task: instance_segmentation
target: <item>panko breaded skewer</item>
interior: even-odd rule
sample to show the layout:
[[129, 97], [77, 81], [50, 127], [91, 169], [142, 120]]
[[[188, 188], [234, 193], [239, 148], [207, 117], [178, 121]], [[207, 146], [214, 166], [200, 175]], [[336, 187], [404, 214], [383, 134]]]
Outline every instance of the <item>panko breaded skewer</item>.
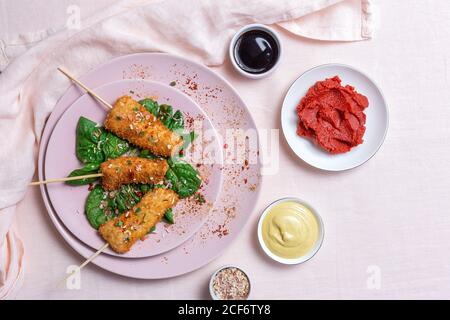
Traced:
[[162, 219], [167, 210], [175, 206], [179, 199], [178, 195], [171, 189], [156, 188], [143, 196], [140, 202], [131, 209], [117, 217], [106, 222], [99, 228], [99, 232], [103, 239], [107, 241], [112, 249], [118, 253], [124, 253], [128, 252], [136, 241], [144, 237], [149, 231], [153, 227]]
[[108, 114], [104, 124], [105, 128], [120, 137], [141, 148], [146, 149], [156, 155], [164, 157], [170, 157], [177, 154], [182, 146], [183, 142], [183, 138], [179, 135], [171, 131], [158, 119], [143, 106], [129, 96], [123, 96], [117, 100], [112, 109]]
[[102, 178], [102, 185], [104, 189], [110, 191], [118, 189], [121, 185], [134, 183], [149, 184], [156, 184], [163, 180], [168, 169], [168, 164], [166, 160], [162, 159], [149, 159], [137, 157], [126, 156], [108, 160], [100, 164], [100, 173], [91, 174], [55, 179], [51, 179], [40, 181], [31, 182], [30, 185], [37, 185], [56, 182], [63, 182], [86, 179], [98, 178]]
[[137, 157], [133, 157], [125, 156], [103, 162], [100, 167], [100, 170], [103, 175], [102, 178], [102, 185], [105, 190], [117, 190], [121, 185], [133, 183], [152, 184], [158, 183], [164, 178], [168, 168], [167, 161], [162, 159], [148, 159]]

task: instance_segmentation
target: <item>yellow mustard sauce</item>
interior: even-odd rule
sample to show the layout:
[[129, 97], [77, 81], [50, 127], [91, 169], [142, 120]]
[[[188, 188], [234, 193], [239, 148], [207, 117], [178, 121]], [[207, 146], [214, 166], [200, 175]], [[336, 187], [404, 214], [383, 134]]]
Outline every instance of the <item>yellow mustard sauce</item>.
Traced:
[[287, 201], [277, 204], [272, 207], [264, 218], [262, 225], [262, 234], [263, 240], [268, 249], [274, 254], [282, 258], [291, 259], [295, 259], [301, 257], [310, 252], [316, 243], [319, 237], [319, 224], [315, 216], [308, 207], [294, 201]]

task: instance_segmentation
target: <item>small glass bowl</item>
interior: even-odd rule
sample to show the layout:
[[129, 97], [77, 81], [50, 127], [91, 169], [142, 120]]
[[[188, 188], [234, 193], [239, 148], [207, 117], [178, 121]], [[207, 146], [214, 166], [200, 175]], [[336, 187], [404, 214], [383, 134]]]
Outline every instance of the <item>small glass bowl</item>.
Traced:
[[[238, 31], [234, 36], [231, 41], [229, 48], [229, 53], [230, 59], [234, 68], [242, 75], [248, 78], [255, 79], [260, 79], [266, 77], [275, 71], [279, 64], [281, 60], [282, 52], [282, 47], [280, 38], [277, 32], [271, 28], [266, 26], [262, 24], [251, 24], [245, 26]], [[234, 50], [237, 42], [241, 35], [247, 32], [254, 30], [260, 30], [265, 32], [272, 36], [276, 43], [278, 48], [278, 55], [277, 60], [273, 66], [268, 70], [262, 73], [251, 73], [244, 70], [239, 66], [235, 58]]]

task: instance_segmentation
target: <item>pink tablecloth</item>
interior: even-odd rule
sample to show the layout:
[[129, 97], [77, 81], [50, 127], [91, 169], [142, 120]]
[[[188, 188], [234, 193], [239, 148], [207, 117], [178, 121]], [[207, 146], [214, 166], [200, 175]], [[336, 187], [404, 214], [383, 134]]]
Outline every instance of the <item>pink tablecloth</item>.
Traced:
[[[67, 267], [80, 262], [80, 257], [63, 241], [49, 220], [38, 190], [30, 188], [18, 208], [19, 230], [26, 248], [25, 282], [17, 298], [82, 298], [89, 299], [112, 298], [188, 298], [207, 298], [207, 279], [218, 266], [234, 262], [247, 269], [253, 281], [253, 298], [450, 298], [450, 216], [448, 198], [450, 187], [450, 150], [447, 145], [450, 138], [450, 33], [450, 3], [446, 0], [425, 1], [415, 0], [379, 0], [380, 15], [375, 39], [367, 42], [347, 43], [326, 43], [298, 38], [280, 29], [285, 51], [280, 68], [270, 78], [260, 81], [249, 81], [238, 76], [228, 63], [214, 70], [229, 79], [249, 106], [259, 128], [280, 128], [279, 112], [284, 93], [295, 78], [310, 67], [329, 62], [347, 63], [365, 71], [379, 83], [389, 103], [391, 120], [386, 142], [376, 156], [362, 167], [344, 173], [324, 173], [309, 167], [296, 158], [281, 137], [280, 169], [277, 175], [266, 177], [259, 203], [244, 231], [223, 256], [203, 268], [185, 276], [161, 281], [140, 281], [116, 276], [91, 265], [83, 271], [81, 289], [60, 290], [56, 286]], [[326, 226], [325, 242], [317, 256], [306, 264], [292, 267], [282, 266], [268, 260], [257, 246], [255, 226], [261, 210], [272, 200], [287, 195], [298, 196], [313, 204], [321, 213]]]

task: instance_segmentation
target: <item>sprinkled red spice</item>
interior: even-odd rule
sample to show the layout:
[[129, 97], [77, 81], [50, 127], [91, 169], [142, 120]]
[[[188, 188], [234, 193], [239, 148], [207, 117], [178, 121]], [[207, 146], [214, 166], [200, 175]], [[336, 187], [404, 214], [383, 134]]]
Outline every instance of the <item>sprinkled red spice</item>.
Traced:
[[202, 204], [206, 202], [205, 198], [204, 197], [201, 193], [197, 193], [196, 195], [196, 199], [198, 203]]
[[191, 116], [189, 114], [185, 114], [185, 122], [189, 129], [190, 128], [194, 125], [193, 124], [195, 119]]
[[88, 191], [92, 191], [94, 187], [94, 184], [92, 183], [90, 183], [88, 187]]
[[212, 233], [217, 235], [220, 238], [229, 234], [229, 231], [226, 227], [225, 229], [225, 224], [219, 224], [217, 228], [218, 229], [213, 230]]

